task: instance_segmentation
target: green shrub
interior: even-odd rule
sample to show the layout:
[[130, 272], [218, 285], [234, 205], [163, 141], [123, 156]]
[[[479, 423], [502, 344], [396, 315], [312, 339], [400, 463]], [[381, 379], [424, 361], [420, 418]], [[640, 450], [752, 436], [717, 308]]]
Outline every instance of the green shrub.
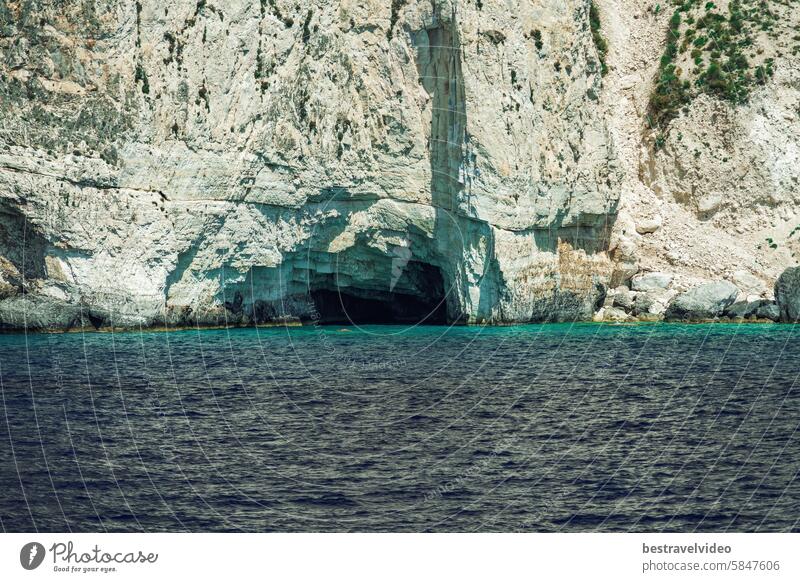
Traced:
[[[662, 129], [685, 109], [695, 94], [710, 93], [721, 99], [737, 104], [746, 102], [753, 86], [765, 84], [774, 74], [774, 60], [770, 58], [757, 66], [752, 66], [744, 52], [754, 46], [757, 41], [756, 29], [771, 30], [777, 18], [770, 8], [771, 3], [777, 2], [785, 4], [784, 0], [730, 0], [727, 14], [722, 14], [714, 3], [697, 0], [675, 0], [676, 8], [670, 19], [664, 51], [661, 58], [649, 106], [648, 117], [652, 126]], [[686, 73], [676, 68], [676, 64], [688, 56], [694, 62], [694, 69]], [[686, 28], [682, 35], [681, 26]]]
[[608, 49], [607, 42], [601, 32], [601, 23], [599, 11], [594, 1], [590, 2], [589, 18], [591, 31], [594, 43], [596, 47], [600, 61], [601, 75], [605, 76], [608, 71], [606, 60]]

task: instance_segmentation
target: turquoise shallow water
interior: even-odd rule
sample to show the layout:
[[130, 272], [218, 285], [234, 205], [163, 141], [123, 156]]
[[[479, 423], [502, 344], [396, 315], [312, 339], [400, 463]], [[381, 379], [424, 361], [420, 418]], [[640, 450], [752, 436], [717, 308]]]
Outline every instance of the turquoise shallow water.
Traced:
[[0, 524], [5, 531], [792, 531], [800, 530], [800, 389], [800, 327], [779, 325], [563, 325], [506, 327], [407, 327], [395, 326], [278, 328], [134, 333], [0, 336], [2, 393], [0, 425]]

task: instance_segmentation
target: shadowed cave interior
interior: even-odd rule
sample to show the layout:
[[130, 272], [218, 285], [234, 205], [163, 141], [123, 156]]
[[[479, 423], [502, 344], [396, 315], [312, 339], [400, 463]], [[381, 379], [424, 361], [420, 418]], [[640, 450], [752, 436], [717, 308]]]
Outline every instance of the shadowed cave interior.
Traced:
[[420, 262], [410, 262], [392, 289], [363, 286], [339, 286], [328, 284], [312, 283], [309, 296], [315, 305], [319, 318], [315, 323], [332, 325], [365, 324], [413, 324], [442, 325], [447, 323], [447, 312], [444, 282], [440, 268]]

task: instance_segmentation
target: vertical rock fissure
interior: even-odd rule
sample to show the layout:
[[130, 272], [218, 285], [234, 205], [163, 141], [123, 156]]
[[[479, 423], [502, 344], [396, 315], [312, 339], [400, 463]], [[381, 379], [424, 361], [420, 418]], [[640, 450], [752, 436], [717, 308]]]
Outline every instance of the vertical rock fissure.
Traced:
[[445, 273], [448, 320], [452, 321], [477, 322], [491, 319], [497, 298], [493, 290], [495, 280], [501, 276], [493, 259], [494, 239], [491, 227], [484, 221], [475, 219], [467, 205], [465, 179], [470, 157], [465, 82], [463, 70], [463, 53], [456, 11], [449, 3], [435, 4], [433, 23], [411, 35], [417, 51], [417, 65], [420, 82], [430, 98], [431, 117], [429, 143], [431, 178], [431, 202], [436, 210], [435, 237], [441, 256], [448, 257], [442, 261]]
[[430, 162], [431, 168], [431, 193], [433, 206], [453, 212], [457, 207], [460, 193], [463, 189], [462, 170], [464, 164], [466, 145], [466, 107], [464, 83], [461, 62], [461, 49], [454, 20], [441, 25], [437, 17], [437, 26], [417, 32], [418, 64], [421, 83], [431, 98]]

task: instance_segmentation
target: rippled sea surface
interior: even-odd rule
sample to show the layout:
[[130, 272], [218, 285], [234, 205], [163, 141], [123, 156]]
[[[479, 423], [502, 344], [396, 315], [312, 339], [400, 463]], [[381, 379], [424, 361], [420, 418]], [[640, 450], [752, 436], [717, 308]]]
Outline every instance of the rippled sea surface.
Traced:
[[0, 336], [1, 409], [0, 424], [0, 522], [7, 531], [800, 531], [800, 325], [568, 325], [509, 327], [316, 327], [128, 333]]

